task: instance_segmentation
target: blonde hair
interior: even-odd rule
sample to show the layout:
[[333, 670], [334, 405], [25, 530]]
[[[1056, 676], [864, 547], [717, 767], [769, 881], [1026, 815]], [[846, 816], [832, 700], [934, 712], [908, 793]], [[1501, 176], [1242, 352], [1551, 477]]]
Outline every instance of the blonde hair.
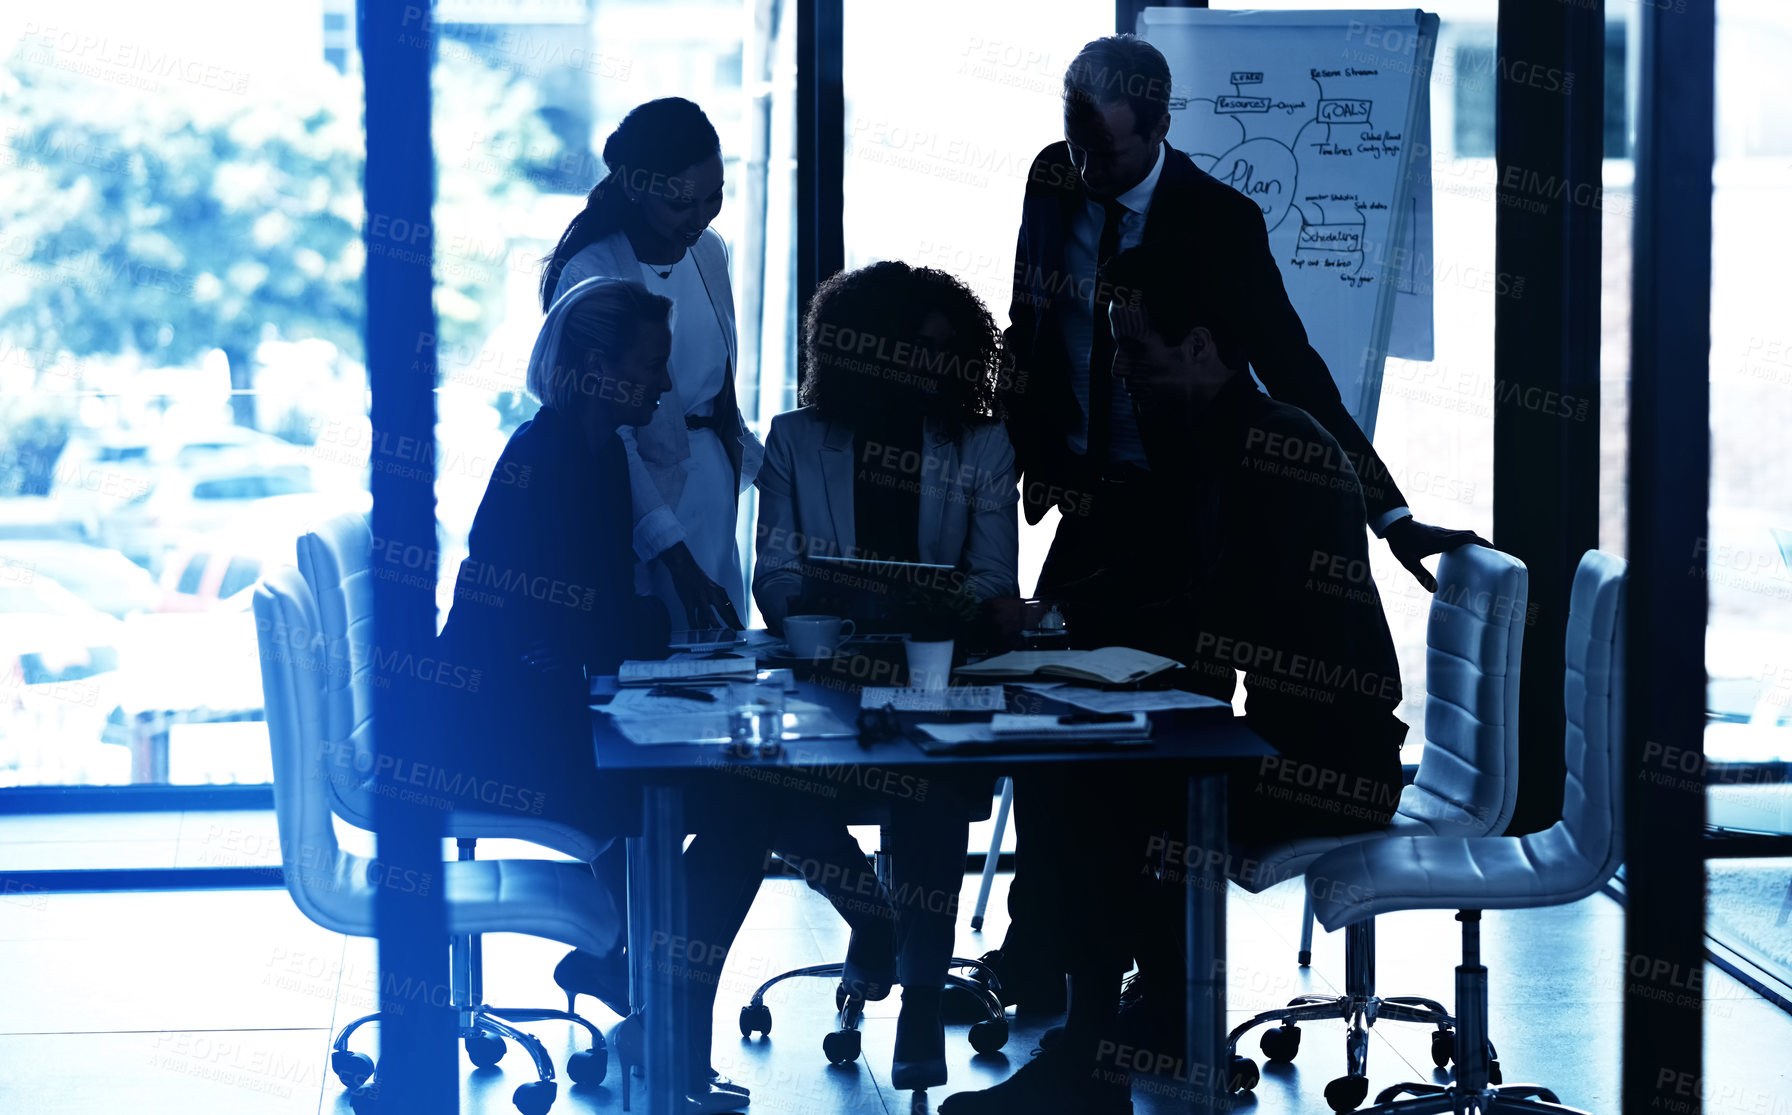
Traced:
[[583, 381], [590, 352], [609, 357], [632, 348], [645, 326], [656, 325], [669, 329], [673, 301], [648, 290], [642, 283], [611, 277], [599, 277], [583, 281], [564, 293], [550, 310], [543, 331], [546, 351], [540, 343], [527, 371], [525, 388], [544, 405], [569, 414], [578, 412], [578, 395], [585, 393]]

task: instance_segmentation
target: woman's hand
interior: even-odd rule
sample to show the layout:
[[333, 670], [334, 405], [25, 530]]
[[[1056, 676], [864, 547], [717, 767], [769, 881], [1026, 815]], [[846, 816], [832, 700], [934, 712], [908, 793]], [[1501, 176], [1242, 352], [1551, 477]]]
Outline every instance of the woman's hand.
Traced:
[[663, 552], [660, 558], [666, 567], [687, 613], [688, 626], [694, 630], [713, 626], [710, 617], [712, 613], [733, 630], [740, 630], [744, 628], [726, 591], [704, 573], [684, 543], [680, 542]]

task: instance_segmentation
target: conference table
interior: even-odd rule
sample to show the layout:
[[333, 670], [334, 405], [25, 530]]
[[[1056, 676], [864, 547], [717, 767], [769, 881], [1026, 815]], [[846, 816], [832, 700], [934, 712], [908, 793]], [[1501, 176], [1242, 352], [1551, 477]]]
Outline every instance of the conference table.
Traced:
[[[995, 779], [1038, 765], [1124, 764], [1141, 778], [1186, 776], [1189, 804], [1183, 877], [1187, 908], [1188, 1058], [1171, 1073], [1196, 1106], [1225, 1108], [1229, 1105], [1225, 958], [1228, 771], [1277, 753], [1227, 708], [1152, 711], [1150, 744], [1108, 748], [1093, 740], [1074, 750], [1009, 742], [996, 753], [929, 754], [916, 741], [915, 723], [987, 719], [990, 713], [899, 712], [900, 736], [866, 744], [857, 738], [793, 739], [768, 756], [710, 743], [634, 743], [601, 708], [616, 688], [611, 678], [594, 685], [593, 730], [595, 762], [612, 786], [640, 801], [639, 835], [628, 839], [628, 936], [635, 990], [631, 1002], [656, 1004], [647, 1012], [643, 1068], [650, 1115], [674, 1115], [682, 1110], [687, 1058], [675, 1035], [688, 1031], [685, 996], [671, 993], [677, 964], [655, 959], [684, 940], [682, 851], [689, 817], [701, 815], [703, 794], [715, 792], [717, 771], [760, 782], [813, 786], [818, 782], [903, 786], [905, 779]], [[860, 701], [856, 687], [822, 671], [799, 671], [793, 700], [821, 705], [844, 725], [857, 725]], [[1009, 712], [1075, 712], [1039, 691], [1010, 686], [1005, 690]]]

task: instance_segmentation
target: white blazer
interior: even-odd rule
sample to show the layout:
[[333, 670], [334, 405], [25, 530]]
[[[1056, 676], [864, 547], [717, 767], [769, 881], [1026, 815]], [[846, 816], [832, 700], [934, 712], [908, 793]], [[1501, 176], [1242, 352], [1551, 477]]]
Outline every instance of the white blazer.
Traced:
[[[688, 403], [701, 401], [681, 399], [675, 384], [647, 426], [618, 428], [628, 459], [635, 523], [633, 543], [638, 558], [646, 563], [685, 537], [675, 512], [691, 467], [689, 435], [684, 421]], [[717, 413], [734, 435], [722, 434], [723, 445], [737, 474], [737, 496], [753, 484], [764, 452], [763, 445], [743, 421], [735, 394], [733, 375], [737, 360], [736, 325], [725, 242], [713, 229], [707, 229], [690, 251], [726, 341], [728, 370]], [[555, 289], [555, 299], [579, 282], [599, 275], [640, 282], [640, 264], [625, 233], [618, 231], [580, 250], [565, 264]], [[720, 408], [732, 405], [731, 414]]]
[[[801, 561], [805, 555], [855, 557], [854, 480], [854, 436], [851, 428], [824, 420], [814, 408], [807, 407], [776, 416], [772, 421], [757, 482], [759, 500], [753, 592], [757, 605], [770, 622], [782, 623], [789, 596], [802, 590]], [[930, 419], [924, 428], [917, 545], [921, 562], [954, 565], [966, 575], [968, 588], [978, 600], [1018, 595], [1018, 492], [1013, 450], [1002, 422], [978, 419], [954, 440]]]

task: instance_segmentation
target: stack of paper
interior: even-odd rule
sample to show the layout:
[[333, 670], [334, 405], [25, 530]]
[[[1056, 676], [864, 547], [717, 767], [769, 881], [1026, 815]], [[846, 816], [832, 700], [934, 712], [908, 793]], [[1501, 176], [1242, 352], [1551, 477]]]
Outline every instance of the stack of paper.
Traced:
[[1026, 689], [1085, 710], [1098, 713], [1143, 712], [1179, 709], [1231, 709], [1231, 703], [1211, 697], [1182, 690], [1133, 690], [1111, 691], [1060, 683], [1021, 683]]
[[861, 709], [879, 709], [887, 705], [898, 711], [1002, 711], [1006, 706], [1006, 698], [1002, 686], [954, 686], [937, 690], [918, 688], [867, 686], [861, 690]]
[[1150, 723], [1141, 712], [1121, 722], [1077, 723], [1065, 724], [1059, 717], [997, 715], [988, 723], [918, 724], [922, 737], [917, 741], [924, 751], [971, 752], [1014, 749], [1021, 750], [1057, 747], [1082, 748], [1116, 746], [1141, 746], [1150, 743]]
[[[661, 717], [684, 714], [713, 714], [732, 709], [751, 700], [746, 686], [725, 686], [679, 687], [690, 689], [691, 695], [682, 695], [675, 690], [669, 693], [656, 688], [644, 687], [623, 688], [606, 704], [594, 706], [598, 711], [617, 717]], [[704, 694], [708, 699], [698, 698], [697, 693]]]
[[758, 669], [754, 658], [707, 659], [700, 657], [682, 657], [661, 661], [628, 660], [622, 663], [617, 676], [622, 686], [650, 685], [665, 682], [690, 684], [695, 683], [735, 681], [747, 682], [753, 680]]
[[1020, 651], [1003, 654], [955, 670], [961, 676], [996, 678], [1023, 678], [1037, 675], [1069, 678], [1096, 683], [1125, 684], [1136, 682], [1168, 669], [1179, 668], [1183, 665], [1172, 659], [1125, 647], [1106, 647], [1091, 651]]
[[990, 729], [997, 738], [1073, 738], [1118, 739], [1149, 736], [1151, 723], [1143, 712], [1134, 712], [1121, 721], [1102, 720], [1094, 721], [1048, 715], [1018, 715], [1000, 714], [991, 718]]
[[617, 729], [630, 741], [637, 744], [727, 744], [732, 742], [730, 731], [730, 714], [726, 711], [654, 716], [618, 716], [615, 721]]
[[[695, 703], [685, 698], [663, 698], [650, 701], [633, 695], [639, 691], [625, 690], [600, 710], [612, 714], [617, 730], [635, 744], [731, 744], [732, 713], [739, 706], [724, 695], [714, 706]], [[857, 727], [845, 724], [826, 707], [795, 699], [787, 704], [782, 720], [781, 739], [786, 742], [805, 740], [857, 738]]]

